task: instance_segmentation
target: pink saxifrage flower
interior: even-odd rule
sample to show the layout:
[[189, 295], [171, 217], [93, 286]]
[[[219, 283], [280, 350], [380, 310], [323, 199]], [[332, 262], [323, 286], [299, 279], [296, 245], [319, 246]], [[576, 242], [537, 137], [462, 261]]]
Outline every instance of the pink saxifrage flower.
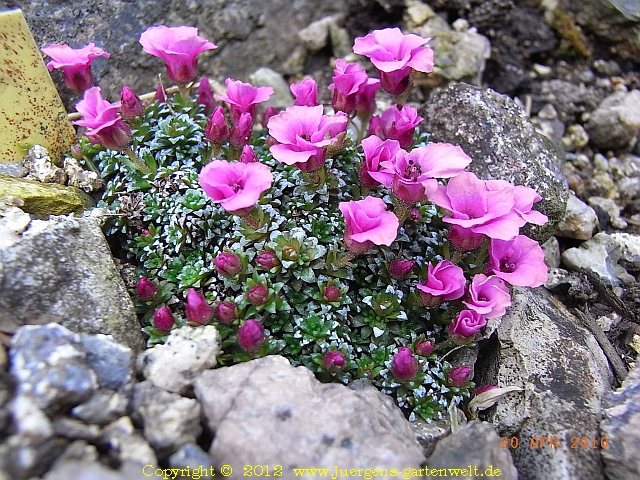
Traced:
[[229, 138], [230, 134], [230, 129], [227, 123], [223, 107], [218, 105], [213, 111], [213, 112], [205, 127], [204, 134], [208, 140], [215, 144], [221, 144]]
[[462, 302], [470, 309], [473, 310], [489, 319], [497, 318], [503, 316], [506, 312], [506, 308], [511, 305], [511, 297], [508, 288], [502, 279], [494, 275], [488, 276], [482, 274], [478, 274], [474, 276], [469, 287], [469, 299]]
[[452, 224], [449, 229], [449, 241], [460, 251], [470, 251], [480, 247], [485, 238], [485, 235], [480, 233], [475, 233], [468, 229], [462, 227], [458, 225]]
[[462, 268], [454, 264], [448, 260], [443, 260], [435, 265], [429, 263], [425, 283], [416, 285], [421, 292], [421, 296], [426, 303], [434, 305], [446, 301], [458, 299], [464, 295], [466, 282]]
[[394, 96], [404, 93], [410, 87], [412, 69], [427, 73], [431, 72], [433, 68], [433, 51], [429, 48], [424, 46], [430, 39], [411, 34], [404, 35], [399, 28], [389, 28], [376, 30], [365, 36], [356, 38], [353, 50], [356, 54], [367, 56], [378, 70], [382, 88]]
[[346, 361], [342, 352], [335, 350], [331, 350], [326, 353], [323, 357], [323, 365], [327, 371], [331, 373], [335, 373], [341, 370], [345, 365]]
[[198, 92], [197, 103], [203, 106], [203, 112], [206, 116], [211, 115], [215, 107], [215, 101], [212, 88], [208, 78], [206, 77], [202, 77], [198, 86]]
[[364, 154], [364, 161], [359, 172], [359, 177], [363, 184], [372, 188], [381, 184], [387, 186], [392, 185], [394, 172], [393, 166], [399, 154], [405, 155], [407, 153], [400, 148], [400, 144], [395, 140], [383, 140], [373, 134], [361, 141]]
[[319, 104], [318, 99], [318, 88], [316, 82], [311, 78], [304, 78], [301, 82], [292, 84], [290, 85], [290, 89], [295, 98], [294, 105], [301, 106], [316, 106]]
[[177, 27], [158, 26], [149, 28], [141, 34], [139, 41], [145, 52], [164, 60], [168, 75], [175, 83], [185, 84], [193, 80], [197, 74], [197, 56], [204, 51], [216, 49], [216, 45], [199, 36], [197, 28], [184, 26]]
[[462, 387], [466, 385], [471, 378], [472, 372], [470, 368], [466, 366], [459, 366], [452, 368], [449, 374], [448, 378], [452, 385], [456, 387]]
[[406, 149], [410, 147], [413, 142], [414, 134], [416, 127], [424, 118], [418, 116], [417, 109], [405, 104], [400, 110], [397, 106], [390, 107], [381, 114], [372, 117], [369, 124], [369, 134], [378, 136], [382, 139], [388, 139], [397, 140], [400, 144], [401, 148]]
[[47, 47], [42, 48], [41, 51], [53, 59], [45, 65], [49, 71], [59, 68], [63, 70], [65, 85], [72, 90], [77, 92], [81, 92], [92, 86], [93, 80], [91, 69], [92, 62], [97, 58], [102, 57], [109, 58], [111, 55], [100, 48], [96, 47], [94, 43], [90, 43], [84, 47], [79, 49], [73, 49], [67, 45], [54, 44]]
[[242, 349], [248, 352], [254, 352], [258, 350], [264, 342], [264, 329], [261, 323], [253, 319], [249, 319], [238, 329], [238, 343]]
[[212, 319], [214, 312], [211, 306], [207, 302], [203, 294], [190, 287], [187, 294], [185, 305], [185, 313], [188, 321], [194, 323], [205, 325]]
[[471, 337], [481, 330], [487, 324], [485, 316], [473, 310], [462, 310], [454, 319], [452, 323], [449, 326], [448, 331], [452, 336]]
[[272, 87], [255, 87], [250, 84], [228, 78], [225, 81], [227, 89], [224, 95], [215, 94], [214, 96], [217, 100], [228, 103], [230, 108], [232, 122], [236, 123], [239, 119], [242, 113], [247, 112], [254, 118], [256, 118], [257, 104], [265, 102], [273, 95], [274, 91]]
[[508, 241], [492, 239], [489, 248], [490, 259], [488, 267], [494, 274], [512, 285], [534, 287], [544, 284], [547, 280], [548, 268], [544, 261], [545, 254], [539, 243], [523, 235], [519, 235]]
[[355, 110], [359, 115], [364, 114], [368, 117], [375, 109], [375, 94], [380, 86], [379, 80], [370, 78], [362, 67], [355, 63], [349, 63], [342, 59], [336, 59], [333, 79], [333, 83], [327, 88], [333, 91], [332, 104], [334, 111], [341, 111], [347, 114], [351, 114]]
[[230, 213], [246, 210], [254, 206], [263, 192], [271, 187], [273, 176], [269, 168], [261, 163], [232, 163], [225, 160], [214, 160], [203, 167], [199, 177], [199, 182], [206, 194]]
[[87, 127], [89, 129], [85, 133], [92, 143], [101, 144], [108, 148], [116, 150], [121, 150], [128, 147], [131, 137], [131, 131], [129, 127], [118, 114], [119, 103], [112, 104], [102, 98], [100, 87], [91, 87], [85, 91], [84, 95], [82, 100], [76, 104], [76, 110], [84, 117], [80, 120], [73, 122], [73, 124]]
[[273, 156], [277, 161], [290, 165], [295, 165], [302, 170], [309, 171], [317, 170], [325, 163], [328, 148], [336, 148], [342, 145], [346, 131], [348, 118], [345, 114], [340, 112], [333, 116], [327, 116], [323, 114], [323, 107], [319, 105], [314, 107], [298, 106], [292, 106], [269, 119], [268, 126], [269, 133], [277, 143], [271, 146], [270, 150]]
[[131, 120], [141, 115], [144, 111], [144, 107], [142, 101], [139, 96], [134, 93], [128, 86], [123, 86], [121, 91], [120, 110], [119, 108], [120, 114], [125, 120]]
[[417, 360], [409, 348], [405, 347], [401, 347], [392, 359], [391, 369], [394, 376], [401, 381], [407, 381], [412, 379], [418, 374], [419, 365]]
[[390, 246], [396, 238], [399, 225], [398, 217], [392, 212], [388, 212], [385, 202], [380, 198], [368, 196], [358, 201], [340, 202], [339, 208], [345, 218], [346, 226], [344, 237], [345, 244], [348, 249], [356, 253], [362, 253], [377, 245], [383, 245]]

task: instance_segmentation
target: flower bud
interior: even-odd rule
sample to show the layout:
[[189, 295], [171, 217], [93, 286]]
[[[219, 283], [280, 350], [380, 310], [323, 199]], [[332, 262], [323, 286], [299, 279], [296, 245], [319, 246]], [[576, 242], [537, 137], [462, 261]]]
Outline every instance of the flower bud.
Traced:
[[257, 156], [250, 145], [245, 145], [242, 149], [242, 151], [239, 160], [242, 163], [254, 163], [259, 161]]
[[268, 122], [271, 117], [278, 114], [277, 110], [274, 106], [271, 106], [267, 107], [262, 116], [262, 126], [266, 128]]
[[448, 377], [451, 384], [457, 387], [462, 387], [466, 385], [469, 381], [471, 377], [471, 368], [464, 366], [460, 366], [452, 369], [451, 370]]
[[327, 285], [323, 291], [323, 299], [328, 302], [339, 302], [342, 297], [341, 292], [339, 287], [332, 285]]
[[128, 86], [123, 86], [121, 92], [120, 115], [126, 120], [130, 120], [143, 114], [144, 109], [142, 101]]
[[216, 306], [215, 314], [219, 321], [224, 324], [231, 324], [237, 318], [238, 314], [238, 309], [235, 304], [229, 301], [223, 301]]
[[256, 261], [259, 265], [267, 270], [280, 265], [281, 263], [275, 254], [275, 253], [268, 251], [263, 251], [256, 256]]
[[422, 215], [419, 209], [414, 207], [415, 208], [411, 208], [408, 218], [413, 221], [418, 221], [422, 219]]
[[238, 341], [241, 348], [246, 351], [251, 352], [257, 351], [264, 341], [264, 330], [262, 325], [255, 320], [249, 319], [238, 329]]
[[215, 260], [215, 265], [219, 274], [227, 278], [231, 278], [237, 275], [242, 269], [242, 264], [240, 259], [236, 254], [223, 252], [218, 255]]
[[405, 347], [401, 347], [398, 352], [393, 358], [392, 363], [392, 373], [399, 381], [407, 381], [412, 379], [418, 374], [418, 363], [409, 348]]
[[247, 298], [250, 303], [256, 306], [260, 306], [265, 304], [268, 299], [268, 290], [264, 286], [260, 285], [255, 285], [250, 287], [247, 293]]
[[244, 146], [249, 144], [251, 137], [253, 126], [253, 118], [249, 112], [243, 112], [231, 132], [229, 138], [229, 142], [234, 146], [238, 148], [244, 147]]
[[331, 373], [335, 373], [342, 369], [345, 365], [346, 361], [343, 354], [339, 351], [335, 350], [331, 350], [324, 355], [323, 360], [323, 364], [326, 370]]
[[202, 77], [197, 90], [198, 92], [197, 103], [203, 106], [203, 113], [208, 116], [213, 112], [215, 106], [215, 102], [212, 89], [211, 88], [210, 83], [207, 77]]
[[136, 287], [136, 293], [139, 299], [143, 301], [151, 301], [156, 297], [157, 293], [157, 287], [155, 283], [145, 277], [141, 277], [138, 281]]
[[169, 331], [174, 323], [174, 318], [172, 313], [169, 307], [163, 306], [155, 311], [153, 318], [154, 325], [157, 330], [164, 331]]
[[473, 395], [476, 396], [488, 391], [498, 388], [498, 386], [494, 385], [487, 385], [485, 386], [479, 387], [473, 390]]
[[291, 261], [296, 261], [299, 257], [299, 253], [297, 249], [293, 246], [291, 245], [287, 245], [283, 247], [282, 252], [282, 257], [284, 260]]
[[427, 357], [432, 353], [434, 349], [434, 345], [433, 341], [427, 339], [425, 340], [421, 340], [416, 343], [414, 349], [418, 355]]
[[158, 85], [156, 89], [155, 98], [155, 100], [159, 102], [159, 103], [163, 103], [166, 102], [167, 98], [166, 94], [162, 85]]
[[213, 316], [213, 311], [207, 302], [203, 294], [190, 287], [187, 294], [185, 306], [185, 311], [187, 319], [190, 322], [201, 324], [203, 325], [208, 324]]
[[458, 225], [451, 225], [449, 233], [449, 239], [456, 248], [461, 251], [469, 251], [478, 248], [482, 243], [485, 237], [484, 234], [475, 233]]
[[411, 271], [415, 263], [414, 261], [399, 258], [391, 261], [389, 267], [389, 272], [392, 277], [396, 279], [401, 279], [408, 275]]
[[223, 107], [219, 106], [214, 109], [214, 111], [205, 128], [205, 137], [213, 143], [221, 144], [229, 138], [230, 130], [225, 118]]

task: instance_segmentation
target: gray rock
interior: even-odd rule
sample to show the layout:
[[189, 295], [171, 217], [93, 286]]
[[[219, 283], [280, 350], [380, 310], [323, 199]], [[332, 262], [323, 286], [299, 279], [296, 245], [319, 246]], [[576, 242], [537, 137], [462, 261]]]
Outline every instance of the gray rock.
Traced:
[[578, 124], [574, 124], [567, 127], [566, 132], [566, 136], [562, 137], [561, 142], [563, 147], [565, 151], [572, 152], [587, 145], [589, 141], [589, 137], [586, 131], [583, 126]]
[[468, 168], [481, 178], [503, 179], [517, 185], [524, 185], [534, 189], [544, 198], [534, 206], [550, 218], [546, 225], [538, 226], [528, 226], [522, 230], [542, 243], [548, 239], [564, 216], [568, 195], [568, 190], [562, 172], [564, 152], [547, 138], [537, 133], [523, 111], [510, 99], [491, 90], [481, 90], [466, 84], [453, 84], [448, 87], [435, 89], [428, 100], [421, 108], [421, 114], [425, 119], [423, 123], [425, 129], [430, 132], [433, 141], [457, 144], [474, 160]]
[[13, 162], [0, 162], [0, 174], [12, 176], [18, 178], [22, 177], [27, 174], [22, 161], [15, 161]]
[[438, 442], [433, 453], [428, 458], [426, 464], [428, 469], [424, 473], [424, 478], [429, 479], [444, 476], [440, 473], [451, 474], [452, 469], [459, 469], [459, 475], [467, 478], [483, 476], [498, 476], [502, 479], [518, 480], [518, 474], [512, 460], [509, 449], [502, 448], [503, 442], [494, 429], [492, 425], [477, 421], [472, 421]]
[[[640, 369], [636, 366], [630, 372], [620, 389], [607, 396], [604, 402], [604, 418], [601, 423], [602, 436], [597, 437], [601, 453], [605, 464], [605, 472], [610, 480], [625, 480], [635, 478], [640, 478]], [[606, 447], [599, 443], [607, 441]]]
[[343, 468], [395, 468], [400, 471], [406, 468], [418, 468], [425, 458], [408, 423], [390, 398], [382, 395], [373, 387], [356, 391], [339, 384], [320, 384], [311, 371], [303, 367], [293, 368], [285, 358], [278, 356], [269, 356], [245, 363], [203, 372], [195, 383], [195, 393], [202, 406], [207, 424], [216, 434], [209, 452], [215, 464], [229, 464], [234, 470], [233, 478], [241, 478], [244, 465], [269, 464], [282, 466], [283, 479], [295, 478], [292, 467], [308, 466], [332, 468], [337, 465]]
[[88, 425], [79, 420], [63, 416], [61, 416], [54, 421], [53, 425], [57, 436], [71, 440], [80, 440], [93, 443], [97, 443], [100, 439], [102, 431], [98, 425]]
[[13, 422], [14, 429], [17, 434], [33, 438], [41, 438], [45, 439], [53, 436], [53, 428], [50, 421], [43, 411], [38, 406], [32, 398], [23, 394], [18, 394], [13, 398], [9, 404], [9, 409]]
[[67, 185], [81, 189], [87, 193], [99, 190], [104, 187], [105, 182], [100, 177], [98, 173], [86, 170], [81, 167], [76, 159], [68, 157], [64, 159], [63, 168], [67, 176]]
[[51, 470], [55, 470], [59, 464], [71, 461], [80, 461], [86, 463], [98, 460], [99, 454], [96, 447], [82, 440], [77, 440], [70, 443], [61, 455], [56, 460]]
[[201, 468], [206, 471], [210, 470], [214, 465], [210, 456], [195, 443], [186, 443], [179, 448], [174, 454], [170, 456], [168, 461], [171, 468], [191, 468], [192, 470]]
[[568, 269], [580, 272], [588, 272], [599, 277], [602, 282], [610, 286], [619, 286], [623, 283], [630, 284], [635, 282], [635, 278], [632, 276], [618, 263], [622, 253], [622, 247], [616, 240], [606, 233], [601, 232], [597, 234], [591, 239], [580, 246], [568, 249], [563, 252], [562, 259], [564, 264]]
[[145, 438], [155, 450], [161, 458], [167, 457], [175, 452], [178, 448], [187, 443], [195, 443], [202, 430], [200, 423], [201, 409], [197, 401], [191, 398], [186, 398], [158, 387], [149, 381], [145, 381], [135, 385], [132, 401], [134, 413], [134, 419], [139, 419], [142, 425]]
[[55, 459], [65, 448], [67, 442], [61, 439], [53, 437], [45, 438], [20, 435], [12, 435], [3, 439], [0, 445], [0, 478], [9, 480], [25, 480], [42, 475], [49, 469]]
[[593, 112], [606, 95], [606, 91], [591, 86], [579, 85], [568, 81], [557, 79], [551, 79], [543, 81], [540, 89], [540, 93], [532, 95], [533, 100], [541, 106], [545, 104], [553, 104], [558, 113], [560, 120], [566, 123], [575, 122], [575, 118], [586, 112]]
[[556, 237], [552, 237], [543, 244], [542, 248], [545, 254], [545, 264], [550, 268], [559, 268], [561, 261], [561, 255], [559, 243]]
[[58, 183], [64, 185], [67, 179], [66, 172], [62, 169], [53, 164], [46, 148], [39, 145], [33, 145], [29, 150], [23, 161], [24, 168], [27, 170], [26, 178], [36, 180], [47, 183]]
[[104, 429], [101, 441], [105, 443], [110, 449], [109, 453], [117, 463], [131, 463], [143, 466], [150, 464], [157, 465], [157, 458], [153, 450], [143, 436], [135, 430], [129, 417], [124, 416], [106, 427]]
[[[90, 461], [68, 460], [57, 465], [43, 477], [43, 480], [140, 480], [148, 477], [143, 474], [140, 468], [134, 470], [135, 474], [133, 476], [131, 471], [123, 472], [116, 471], [96, 461]], [[151, 471], [151, 476], [153, 473], [155, 467]]]
[[592, 237], [594, 231], [598, 225], [598, 218], [594, 209], [585, 203], [572, 193], [570, 193], [564, 218], [557, 228], [555, 234], [560, 237], [571, 238], [581, 240], [587, 240]]
[[273, 88], [274, 92], [268, 101], [260, 105], [265, 108], [269, 106], [272, 106], [276, 108], [284, 108], [293, 105], [294, 98], [290, 90], [289, 85], [281, 74], [269, 68], [260, 68], [251, 74], [248, 81], [254, 86], [258, 87], [263, 86], [268, 86]]
[[611, 198], [595, 196], [588, 198], [588, 203], [598, 215], [599, 222], [602, 229], [606, 229], [608, 225], [616, 229], [623, 229], [627, 227], [627, 222], [620, 217], [621, 207]]
[[8, 248], [0, 250], [0, 308], [9, 311], [20, 324], [29, 323], [29, 318], [44, 314], [57, 316], [61, 324], [73, 331], [91, 334], [109, 334], [118, 342], [130, 348], [136, 353], [144, 349], [145, 343], [131, 300], [113, 261], [109, 247], [101, 230], [99, 217], [89, 214], [80, 218], [58, 217], [47, 222], [33, 221], [18, 243]]
[[617, 149], [626, 147], [636, 136], [640, 128], [640, 90], [633, 90], [629, 92], [625, 91], [615, 92], [603, 100], [596, 110], [592, 112], [585, 127], [590, 137], [590, 141], [596, 148], [605, 149]]
[[89, 400], [75, 407], [71, 411], [72, 415], [86, 423], [104, 426], [110, 424], [126, 414], [129, 401], [127, 397], [121, 393], [106, 389], [102, 389], [96, 391]]
[[185, 326], [172, 330], [166, 344], [157, 345], [144, 351], [138, 358], [139, 368], [146, 378], [156, 385], [172, 392], [181, 393], [187, 393], [201, 371], [212, 368], [216, 365], [216, 358], [220, 350], [218, 333], [214, 326], [193, 327]]
[[12, 338], [10, 352], [11, 366], [10, 371], [18, 383], [17, 391], [31, 397], [39, 408], [48, 413], [56, 413], [72, 407], [88, 399], [97, 388], [97, 380], [96, 375], [86, 362], [86, 355], [81, 346], [78, 335], [57, 324], [50, 324], [42, 326], [22, 326]]
[[[510, 443], [513, 437], [517, 438], [517, 447], [510, 449], [521, 480], [550, 479], [601, 480], [603, 475], [600, 451], [596, 449], [571, 449], [575, 437], [599, 437], [598, 424], [601, 418], [601, 399], [610, 389], [611, 376], [606, 359], [595, 340], [579, 321], [542, 288], [532, 289], [514, 288], [511, 306], [497, 331], [500, 348], [500, 360], [496, 362], [496, 384], [502, 386], [516, 386], [522, 388], [523, 392], [506, 396], [497, 405], [490, 417], [501, 437], [506, 437]], [[540, 442], [554, 440], [556, 448]]]
[[616, 232], [610, 235], [613, 240], [621, 247], [621, 257], [619, 262], [623, 267], [632, 271], [636, 271], [640, 270], [640, 236], [635, 234]]
[[97, 335], [89, 335], [82, 333], [80, 336], [82, 347], [86, 353], [86, 360], [88, 364], [94, 371], [97, 375], [98, 382], [100, 387], [115, 390], [120, 389], [132, 379], [135, 358], [131, 349], [114, 341], [112, 336], [99, 334]]
[[334, 15], [322, 18], [313, 22], [298, 32], [298, 38], [300, 42], [305, 48], [311, 52], [316, 52], [327, 46], [330, 38], [330, 30], [331, 26], [338, 26], [345, 18], [341, 15]]
[[[411, 426], [414, 430], [416, 439], [423, 448], [425, 455], [431, 455], [439, 441], [449, 435], [452, 429], [451, 420], [447, 415], [440, 419], [435, 419], [428, 423], [420, 418], [413, 422], [411, 422]], [[460, 426], [467, 424], [467, 419], [464, 413], [460, 409], [456, 409], [457, 421]]]
[[558, 119], [558, 115], [553, 105], [547, 103], [539, 112], [537, 117], [532, 120], [537, 132], [545, 136], [557, 144], [561, 144], [565, 129], [564, 123]]

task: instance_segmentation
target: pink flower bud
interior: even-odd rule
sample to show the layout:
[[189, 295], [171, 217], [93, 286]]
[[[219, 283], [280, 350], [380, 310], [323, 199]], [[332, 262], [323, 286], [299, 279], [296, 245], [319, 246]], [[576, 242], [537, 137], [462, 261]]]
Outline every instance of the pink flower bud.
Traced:
[[414, 261], [399, 258], [391, 261], [389, 267], [389, 272], [392, 277], [396, 279], [401, 279], [408, 275], [411, 271], [415, 263]]
[[278, 112], [276, 108], [272, 106], [268, 106], [265, 110], [262, 116], [262, 126], [266, 128], [268, 122], [270, 118], [278, 114]]
[[498, 386], [494, 385], [487, 385], [485, 386], [479, 387], [473, 390], [473, 395], [476, 396], [482, 393], [498, 388]]
[[339, 351], [335, 350], [331, 350], [324, 355], [323, 360], [323, 364], [326, 370], [331, 373], [335, 373], [342, 369], [345, 365], [346, 361], [343, 354]]
[[469, 381], [471, 377], [471, 368], [464, 366], [460, 366], [452, 369], [449, 373], [449, 380], [452, 385], [458, 387], [462, 387], [466, 385]]
[[256, 306], [260, 306], [265, 304], [268, 299], [268, 290], [264, 286], [260, 285], [255, 285], [250, 287], [247, 293], [247, 298], [250, 303]]
[[143, 301], [151, 301], [156, 297], [157, 293], [157, 287], [155, 283], [145, 277], [141, 277], [138, 281], [136, 287], [136, 293], [139, 299]]
[[246, 351], [251, 352], [257, 351], [264, 341], [264, 330], [262, 325], [255, 320], [249, 319], [238, 329], [238, 341], [241, 348]]
[[198, 92], [197, 103], [204, 107], [203, 111], [205, 115], [209, 115], [213, 112], [215, 105], [215, 101], [211, 87], [209, 81], [207, 77], [202, 77], [197, 90]]
[[417, 208], [413, 208], [410, 210], [409, 219], [413, 221], [418, 221], [422, 219], [422, 215], [419, 209]]
[[242, 264], [240, 259], [236, 254], [223, 252], [218, 255], [215, 260], [216, 270], [217, 268], [218, 273], [224, 277], [229, 278], [233, 277], [239, 273], [242, 269]]
[[449, 233], [449, 239], [456, 248], [462, 251], [469, 251], [478, 248], [482, 243], [485, 237], [484, 234], [475, 233], [458, 225], [451, 225]]
[[274, 267], [279, 266], [281, 263], [277, 256], [273, 252], [267, 251], [263, 251], [256, 256], [256, 262], [262, 267], [266, 269], [270, 269]]
[[123, 86], [121, 93], [120, 114], [126, 121], [142, 115], [144, 109], [142, 101], [128, 86]]
[[253, 118], [249, 112], [243, 112], [232, 130], [230, 134], [229, 140], [232, 145], [239, 148], [249, 144], [251, 137], [253, 126]]
[[185, 311], [188, 321], [190, 322], [204, 325], [209, 323], [209, 322], [213, 316], [213, 311], [207, 302], [203, 294], [190, 287], [187, 294], [185, 306]]
[[427, 357], [432, 353], [434, 349], [434, 345], [433, 341], [427, 339], [425, 340], [421, 340], [416, 343], [414, 348], [417, 354]]
[[227, 140], [229, 138], [230, 130], [225, 118], [224, 111], [222, 106], [217, 106], [214, 110], [212, 115], [205, 128], [205, 137], [213, 143], [220, 144]]
[[250, 145], [245, 145], [242, 149], [242, 151], [239, 160], [242, 163], [254, 163], [259, 161], [258, 157], [257, 156]]
[[407, 381], [412, 379], [418, 374], [418, 363], [409, 348], [405, 347], [401, 347], [398, 352], [392, 359], [392, 373], [399, 381]]
[[154, 325], [157, 330], [166, 331], [170, 330], [174, 323], [174, 318], [172, 313], [169, 307], [163, 306], [155, 311], [153, 318]]
[[155, 100], [159, 102], [159, 103], [163, 103], [166, 102], [167, 98], [164, 89], [162, 85], [158, 85], [156, 89], [155, 98]]
[[323, 291], [323, 300], [330, 302], [339, 302], [342, 297], [341, 292], [339, 287], [332, 285], [327, 285]]
[[223, 301], [216, 306], [215, 314], [219, 321], [224, 324], [230, 324], [237, 318], [238, 314], [238, 309], [235, 304], [229, 301]]

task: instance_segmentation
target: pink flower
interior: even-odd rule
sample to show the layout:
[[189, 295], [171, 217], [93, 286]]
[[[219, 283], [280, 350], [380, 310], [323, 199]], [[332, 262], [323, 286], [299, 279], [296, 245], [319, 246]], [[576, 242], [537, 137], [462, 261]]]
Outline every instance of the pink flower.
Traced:
[[205, 127], [204, 133], [206, 138], [215, 144], [221, 144], [229, 138], [230, 130], [224, 114], [224, 110], [222, 106], [218, 106], [214, 110], [210, 119]]
[[222, 252], [215, 258], [214, 262], [217, 270], [219, 274], [226, 278], [232, 278], [242, 271], [242, 263], [239, 257], [235, 254], [226, 252]]
[[138, 281], [136, 287], [136, 293], [139, 299], [143, 301], [151, 301], [156, 297], [157, 293], [157, 287], [154, 282], [143, 276]]
[[246, 351], [251, 352], [257, 351], [264, 342], [264, 331], [263, 327], [259, 322], [249, 318], [238, 330], [238, 342], [241, 348]]
[[217, 305], [215, 310], [215, 314], [219, 321], [224, 324], [231, 324], [237, 317], [238, 313], [238, 309], [235, 304], [229, 301], [223, 301]]
[[271, 187], [273, 176], [269, 168], [261, 163], [231, 163], [225, 160], [214, 160], [203, 167], [199, 177], [199, 181], [206, 194], [228, 211], [232, 213], [253, 207], [263, 192]]
[[344, 356], [340, 351], [335, 350], [331, 350], [326, 353], [323, 358], [323, 364], [326, 370], [331, 373], [335, 373], [341, 370], [346, 363]]
[[438, 186], [436, 190], [429, 194], [429, 200], [450, 212], [450, 215], [444, 217], [443, 221], [460, 226], [478, 234], [484, 234], [492, 238], [508, 240], [516, 236], [519, 232], [519, 228], [527, 222], [514, 209], [515, 203], [513, 186], [496, 190], [488, 188], [486, 182], [479, 179], [471, 172], [463, 172], [449, 180], [447, 186]]
[[452, 335], [458, 335], [462, 337], [470, 337], [474, 335], [482, 329], [487, 324], [486, 319], [483, 315], [473, 310], [462, 310], [455, 318], [448, 328], [449, 333]]
[[392, 184], [395, 171], [394, 167], [397, 156], [407, 154], [400, 148], [400, 144], [395, 140], [382, 140], [378, 137], [373, 135], [362, 140], [362, 145], [365, 159], [359, 171], [359, 176], [363, 184], [373, 188], [381, 184], [389, 188]]
[[387, 206], [383, 200], [375, 197], [368, 196], [358, 201], [340, 202], [339, 208], [346, 220], [346, 229], [344, 235], [345, 244], [349, 250], [359, 253], [369, 250], [374, 245], [383, 245], [390, 246], [396, 238], [399, 222], [395, 214], [386, 210]]
[[164, 306], [154, 311], [153, 322], [156, 329], [162, 331], [169, 331], [174, 324], [174, 317], [169, 307]]
[[502, 279], [494, 275], [488, 277], [483, 274], [478, 274], [474, 276], [469, 287], [469, 294], [470, 300], [461, 302], [469, 308], [484, 316], [488, 319], [498, 318], [506, 313], [506, 308], [511, 305], [511, 299], [508, 288]]
[[240, 116], [230, 133], [229, 138], [230, 144], [239, 149], [249, 144], [251, 138], [253, 126], [253, 120], [251, 114], [248, 112], [243, 112]]
[[206, 115], [210, 115], [213, 111], [215, 107], [215, 102], [212, 89], [209, 81], [207, 77], [202, 77], [200, 82], [198, 86], [198, 92], [197, 103], [203, 106], [203, 113]]
[[239, 159], [240, 163], [252, 163], [257, 162], [259, 161], [257, 156], [250, 145], [245, 145], [242, 149]]
[[435, 265], [429, 263], [426, 281], [422, 284], [418, 284], [417, 288], [423, 292], [421, 295], [426, 303], [433, 305], [446, 301], [458, 299], [464, 295], [466, 281], [462, 268], [454, 264], [448, 260], [443, 260]]
[[382, 139], [391, 139], [399, 141], [400, 147], [405, 149], [411, 146], [413, 139], [416, 126], [424, 119], [417, 114], [417, 109], [405, 104], [402, 108], [398, 109], [398, 107], [394, 106], [386, 110], [380, 115], [373, 116], [370, 121], [369, 126], [369, 134], [378, 136]]
[[128, 120], [133, 119], [143, 114], [144, 109], [142, 101], [128, 86], [123, 86], [121, 92], [120, 113], [123, 118]]
[[94, 60], [99, 57], [109, 58], [110, 54], [95, 46], [95, 43], [90, 43], [84, 47], [79, 49], [73, 49], [67, 45], [53, 44], [40, 50], [53, 59], [45, 65], [49, 71], [60, 67], [63, 71], [64, 80], [67, 87], [77, 92], [81, 92], [92, 86], [93, 80], [91, 69], [91, 65]]
[[131, 131], [129, 127], [118, 114], [119, 104], [112, 104], [102, 98], [100, 87], [91, 87], [85, 91], [83, 99], [76, 104], [76, 108], [83, 118], [73, 123], [75, 125], [80, 125], [89, 128], [85, 133], [90, 139], [92, 143], [101, 144], [108, 148], [116, 150], [121, 150], [127, 147], [131, 139]]
[[318, 106], [318, 88], [316, 82], [311, 78], [304, 78], [301, 82], [290, 85], [290, 89], [295, 98], [294, 105], [301, 106]]
[[415, 261], [409, 260], [402, 258], [396, 258], [390, 262], [389, 267], [389, 272], [392, 278], [397, 279], [401, 279], [406, 277], [411, 271], [415, 265]]
[[227, 88], [225, 95], [214, 95], [217, 100], [228, 103], [230, 107], [232, 121], [236, 124], [242, 113], [247, 112], [254, 118], [256, 117], [257, 104], [267, 101], [274, 92], [273, 87], [255, 87], [247, 83], [227, 78], [225, 81]]
[[435, 347], [434, 341], [427, 339], [422, 339], [415, 343], [414, 349], [416, 353], [422, 356], [426, 357], [430, 355], [433, 351]]
[[340, 111], [350, 114], [355, 110], [359, 113], [367, 113], [369, 114], [375, 110], [375, 94], [379, 88], [379, 80], [370, 78], [361, 66], [355, 63], [348, 63], [342, 59], [335, 59], [336, 68], [334, 70], [333, 83], [327, 88], [333, 91], [332, 105], [335, 112]]
[[547, 279], [548, 268], [544, 262], [545, 255], [539, 243], [523, 235], [519, 235], [508, 241], [492, 239], [489, 248], [490, 259], [488, 267], [496, 276], [513, 285], [521, 286], [536, 287], [545, 283]]
[[449, 233], [449, 239], [456, 248], [461, 251], [468, 251], [473, 250], [479, 247], [485, 239], [485, 235], [475, 233], [470, 230], [454, 224], [450, 226]]
[[391, 369], [394, 376], [401, 381], [407, 381], [412, 379], [417, 375], [419, 366], [418, 362], [408, 347], [401, 347], [398, 352], [394, 356], [392, 360], [392, 365]]
[[342, 294], [339, 287], [332, 285], [326, 285], [322, 291], [322, 295], [324, 300], [328, 302], [340, 302], [342, 298]]
[[139, 41], [145, 52], [164, 60], [168, 75], [175, 83], [186, 84], [195, 78], [197, 74], [197, 56], [204, 51], [215, 49], [216, 45], [198, 36], [198, 28], [185, 26], [175, 27], [158, 26], [149, 28], [141, 34]]
[[327, 156], [327, 148], [342, 144], [346, 131], [348, 119], [344, 113], [339, 113], [334, 116], [323, 115], [323, 107], [319, 105], [314, 107], [298, 106], [292, 106], [269, 119], [268, 124], [269, 133], [278, 143], [269, 147], [273, 157], [280, 162], [290, 165], [295, 165], [302, 170], [311, 171], [316, 170], [324, 164]]
[[203, 294], [190, 287], [187, 294], [185, 305], [185, 311], [187, 319], [190, 322], [205, 325], [210, 321], [214, 314], [213, 310], [206, 300]]
[[459, 387], [463, 387], [468, 383], [471, 378], [472, 371], [469, 367], [463, 366], [452, 368], [448, 376], [449, 380], [453, 386]]
[[267, 301], [269, 297], [268, 290], [264, 286], [260, 285], [254, 285], [248, 288], [246, 295], [247, 299], [252, 305], [259, 306], [264, 305]]
[[423, 47], [431, 38], [423, 38], [413, 34], [403, 35], [399, 28], [388, 28], [386, 29], [376, 30], [364, 37], [356, 38], [353, 50], [356, 54], [367, 56], [378, 70], [382, 88], [393, 95], [399, 95], [410, 87], [412, 69], [427, 73], [433, 70], [433, 51], [427, 47]]
[[526, 222], [541, 225], [547, 222], [547, 217], [540, 212], [532, 210], [533, 204], [543, 199], [531, 188], [521, 185], [514, 186], [508, 182], [501, 180], [487, 180], [486, 185], [488, 190], [494, 190], [513, 189], [514, 205], [514, 211]]

